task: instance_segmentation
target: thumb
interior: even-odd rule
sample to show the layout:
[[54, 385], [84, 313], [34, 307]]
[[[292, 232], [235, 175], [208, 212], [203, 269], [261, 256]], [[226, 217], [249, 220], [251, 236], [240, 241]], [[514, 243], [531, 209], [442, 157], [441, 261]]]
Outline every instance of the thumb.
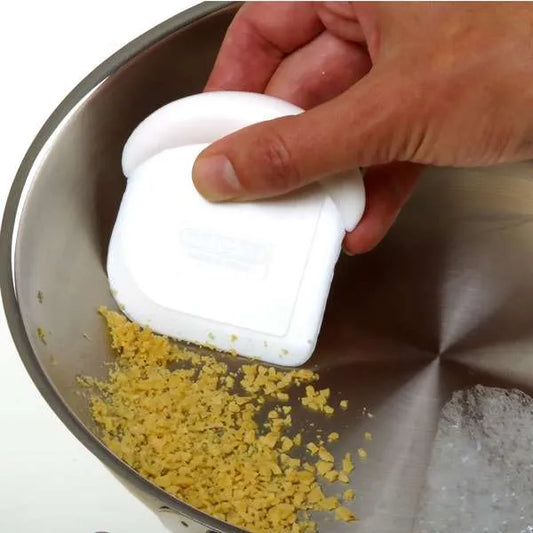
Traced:
[[407, 126], [407, 100], [401, 93], [406, 92], [389, 80], [370, 74], [343, 94], [300, 115], [285, 117], [253, 125], [238, 131], [212, 144], [198, 156], [193, 169], [193, 180], [198, 191], [210, 201], [255, 199], [279, 195], [301, 187], [330, 175], [359, 166], [365, 167], [405, 159], [410, 141], [408, 135], [414, 129]]

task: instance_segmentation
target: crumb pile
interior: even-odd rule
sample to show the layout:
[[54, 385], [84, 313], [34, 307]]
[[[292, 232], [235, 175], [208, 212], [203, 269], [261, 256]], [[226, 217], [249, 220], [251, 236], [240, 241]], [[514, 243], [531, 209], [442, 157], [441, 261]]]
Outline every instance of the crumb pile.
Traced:
[[[318, 375], [306, 369], [283, 371], [258, 364], [244, 364], [237, 372], [230, 372], [226, 364], [211, 356], [183, 350], [167, 339], [128, 321], [124, 316], [108, 310], [100, 309], [108, 324], [117, 361], [105, 382], [84, 378], [79, 381], [94, 390], [91, 396], [91, 414], [101, 429], [102, 440], [117, 455], [145, 477], [170, 493], [208, 514], [253, 532], [307, 532], [316, 530], [316, 525], [309, 517], [309, 511], [332, 512], [337, 520], [354, 521], [356, 516], [340, 501], [351, 502], [355, 496], [354, 490], [340, 486], [339, 496], [326, 496], [318, 480], [348, 484], [354, 467], [351, 455], [347, 454], [338, 465], [323, 441], [304, 443], [301, 435], [292, 431], [291, 406], [287, 405], [291, 386], [305, 386], [304, 406], [327, 415], [335, 411], [329, 403], [330, 390], [317, 390], [310, 384], [318, 379]], [[334, 443], [340, 436], [332, 432], [326, 440]], [[303, 460], [292, 455], [297, 449]]]

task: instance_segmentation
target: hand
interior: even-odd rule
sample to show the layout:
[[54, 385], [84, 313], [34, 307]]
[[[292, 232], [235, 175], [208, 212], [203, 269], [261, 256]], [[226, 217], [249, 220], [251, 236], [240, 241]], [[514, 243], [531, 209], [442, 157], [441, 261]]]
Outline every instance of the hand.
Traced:
[[227, 33], [206, 89], [262, 92], [286, 99], [308, 110], [303, 114], [257, 124], [239, 131], [212, 144], [197, 159], [193, 173], [195, 185], [205, 197], [214, 201], [258, 198], [282, 194], [332, 174], [358, 166], [367, 168], [365, 179], [367, 207], [359, 226], [345, 238], [344, 247], [348, 253], [361, 253], [374, 247], [385, 235], [414, 188], [422, 165], [481, 166], [533, 157], [533, 5], [526, 3], [315, 3], [249, 3], [239, 11]]

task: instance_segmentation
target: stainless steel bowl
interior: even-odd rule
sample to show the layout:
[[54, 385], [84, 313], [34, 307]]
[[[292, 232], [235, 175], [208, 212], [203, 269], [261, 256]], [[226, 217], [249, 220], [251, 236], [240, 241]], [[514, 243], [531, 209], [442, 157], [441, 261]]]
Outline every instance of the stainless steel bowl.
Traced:
[[[373, 253], [340, 261], [333, 284], [319, 346], [310, 364], [318, 366], [324, 383], [351, 400], [351, 409], [330, 423], [343, 434], [336, 451], [360, 447], [362, 433], [367, 430], [374, 434], [369, 460], [357, 467], [354, 485], [359, 495], [355, 508], [362, 520], [353, 527], [330, 522], [322, 529], [329, 532], [352, 530], [362, 533], [412, 532], [441, 407], [454, 391], [479, 383], [533, 392], [533, 180], [533, 163], [473, 170], [428, 169], [419, 189], [386, 239]], [[12, 334], [21, 356], [37, 387], [67, 427], [133, 490], [157, 508], [190, 525], [189, 531], [239, 531], [184, 504], [146, 481], [107, 450], [97, 438], [84, 397], [79, 395], [75, 377], [80, 374], [103, 377], [112, 358], [104, 326], [95, 311], [99, 305], [113, 306], [104, 269], [108, 241], [125, 183], [120, 167], [121, 150], [128, 135], [139, 121], [164, 103], [201, 90], [236, 6], [210, 3], [196, 7], [160, 25], [126, 46], [96, 69], [70, 93], [44, 125], [21, 164], [8, 200], [1, 232], [0, 273], [3, 300]], [[38, 327], [48, 332], [45, 345], [38, 336]], [[362, 415], [363, 407], [375, 414], [371, 420]]]

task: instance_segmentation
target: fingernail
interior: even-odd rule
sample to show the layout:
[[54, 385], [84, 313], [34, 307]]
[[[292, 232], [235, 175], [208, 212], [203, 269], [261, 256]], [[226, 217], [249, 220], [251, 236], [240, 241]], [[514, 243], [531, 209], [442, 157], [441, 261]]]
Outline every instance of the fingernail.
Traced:
[[342, 250], [344, 254], [350, 257], [353, 257], [355, 254], [348, 250], [347, 248], [343, 247]]
[[193, 181], [198, 191], [207, 199], [211, 201], [223, 201], [237, 198], [242, 192], [242, 188], [232, 165], [228, 158], [221, 154], [211, 156], [199, 157], [196, 161], [193, 168]]

